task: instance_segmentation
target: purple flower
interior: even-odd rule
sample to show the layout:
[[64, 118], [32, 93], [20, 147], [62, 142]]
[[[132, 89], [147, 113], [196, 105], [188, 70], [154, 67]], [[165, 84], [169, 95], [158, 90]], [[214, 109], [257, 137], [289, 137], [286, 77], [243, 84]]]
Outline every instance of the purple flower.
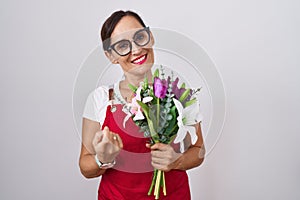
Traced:
[[[184, 88], [178, 88], [178, 86], [179, 78], [177, 77], [172, 83], [172, 92], [175, 96], [176, 99], [179, 99], [183, 93], [184, 93], [186, 89]], [[190, 93], [188, 97], [187, 97], [185, 101], [181, 102], [181, 103], [185, 104], [184, 103], [190, 100], [192, 93], [192, 91], [190, 91]], [[169, 76], [169, 78], [168, 81], [170, 78]]]
[[155, 77], [154, 80], [154, 95], [159, 98], [164, 98], [166, 96], [167, 90], [167, 82], [166, 80], [162, 80], [157, 77]]
[[184, 88], [182, 92], [182, 89], [179, 89], [177, 85], [179, 81], [179, 80], [178, 76], [175, 80], [175, 81], [172, 82], [172, 91], [176, 98], [177, 99], [179, 99], [181, 95], [184, 91]]

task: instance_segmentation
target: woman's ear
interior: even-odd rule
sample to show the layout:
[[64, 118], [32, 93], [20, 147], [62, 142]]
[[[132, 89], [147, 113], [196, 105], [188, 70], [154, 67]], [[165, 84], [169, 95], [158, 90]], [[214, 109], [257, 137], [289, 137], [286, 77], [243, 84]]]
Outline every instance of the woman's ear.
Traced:
[[107, 51], [105, 51], [105, 54], [108, 59], [114, 64], [118, 64], [118, 63], [117, 59], [113, 56], [111, 52]]

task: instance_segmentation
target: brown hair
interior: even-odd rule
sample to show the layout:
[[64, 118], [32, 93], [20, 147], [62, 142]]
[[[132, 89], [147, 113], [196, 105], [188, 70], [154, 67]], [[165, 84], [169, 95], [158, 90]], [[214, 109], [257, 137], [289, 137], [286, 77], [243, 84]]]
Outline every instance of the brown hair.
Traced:
[[146, 27], [146, 26], [140, 16], [136, 13], [132, 11], [126, 11], [121, 10], [114, 12], [104, 23], [101, 29], [101, 36], [103, 48], [104, 50], [108, 50], [108, 49], [110, 45], [110, 38], [113, 31], [120, 20], [125, 16], [131, 16], [138, 20], [140, 24], [144, 27]]

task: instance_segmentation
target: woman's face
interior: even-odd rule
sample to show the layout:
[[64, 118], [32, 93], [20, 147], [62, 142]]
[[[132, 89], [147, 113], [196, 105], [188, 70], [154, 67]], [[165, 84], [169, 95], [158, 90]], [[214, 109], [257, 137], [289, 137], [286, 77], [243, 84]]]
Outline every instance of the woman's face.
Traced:
[[144, 28], [134, 17], [130, 16], [125, 16], [119, 21], [111, 35], [111, 44], [115, 44], [117, 42], [121, 40], [131, 40], [132, 50], [128, 55], [122, 56], [118, 55], [113, 49], [110, 53], [106, 52], [107, 55], [114, 64], [119, 63], [122, 68], [125, 74], [128, 73], [135, 75], [144, 76], [151, 68], [154, 62], [154, 55], [152, 47], [154, 42], [151, 32], [150, 35], [150, 42], [146, 45], [141, 47], [137, 45], [133, 41], [134, 36], [135, 38], [136, 32]]

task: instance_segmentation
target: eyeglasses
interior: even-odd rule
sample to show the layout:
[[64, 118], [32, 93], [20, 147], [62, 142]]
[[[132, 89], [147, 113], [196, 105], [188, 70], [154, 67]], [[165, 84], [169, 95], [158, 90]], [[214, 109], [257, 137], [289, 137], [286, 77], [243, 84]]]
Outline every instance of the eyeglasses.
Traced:
[[125, 56], [129, 54], [132, 50], [132, 42], [132, 40], [135, 44], [140, 47], [146, 46], [150, 41], [150, 31], [149, 27], [146, 27], [142, 29], [135, 32], [131, 41], [129, 40], [124, 39], [117, 42], [109, 46], [111, 47], [108, 48], [109, 52], [112, 48], [118, 55], [122, 56]]

